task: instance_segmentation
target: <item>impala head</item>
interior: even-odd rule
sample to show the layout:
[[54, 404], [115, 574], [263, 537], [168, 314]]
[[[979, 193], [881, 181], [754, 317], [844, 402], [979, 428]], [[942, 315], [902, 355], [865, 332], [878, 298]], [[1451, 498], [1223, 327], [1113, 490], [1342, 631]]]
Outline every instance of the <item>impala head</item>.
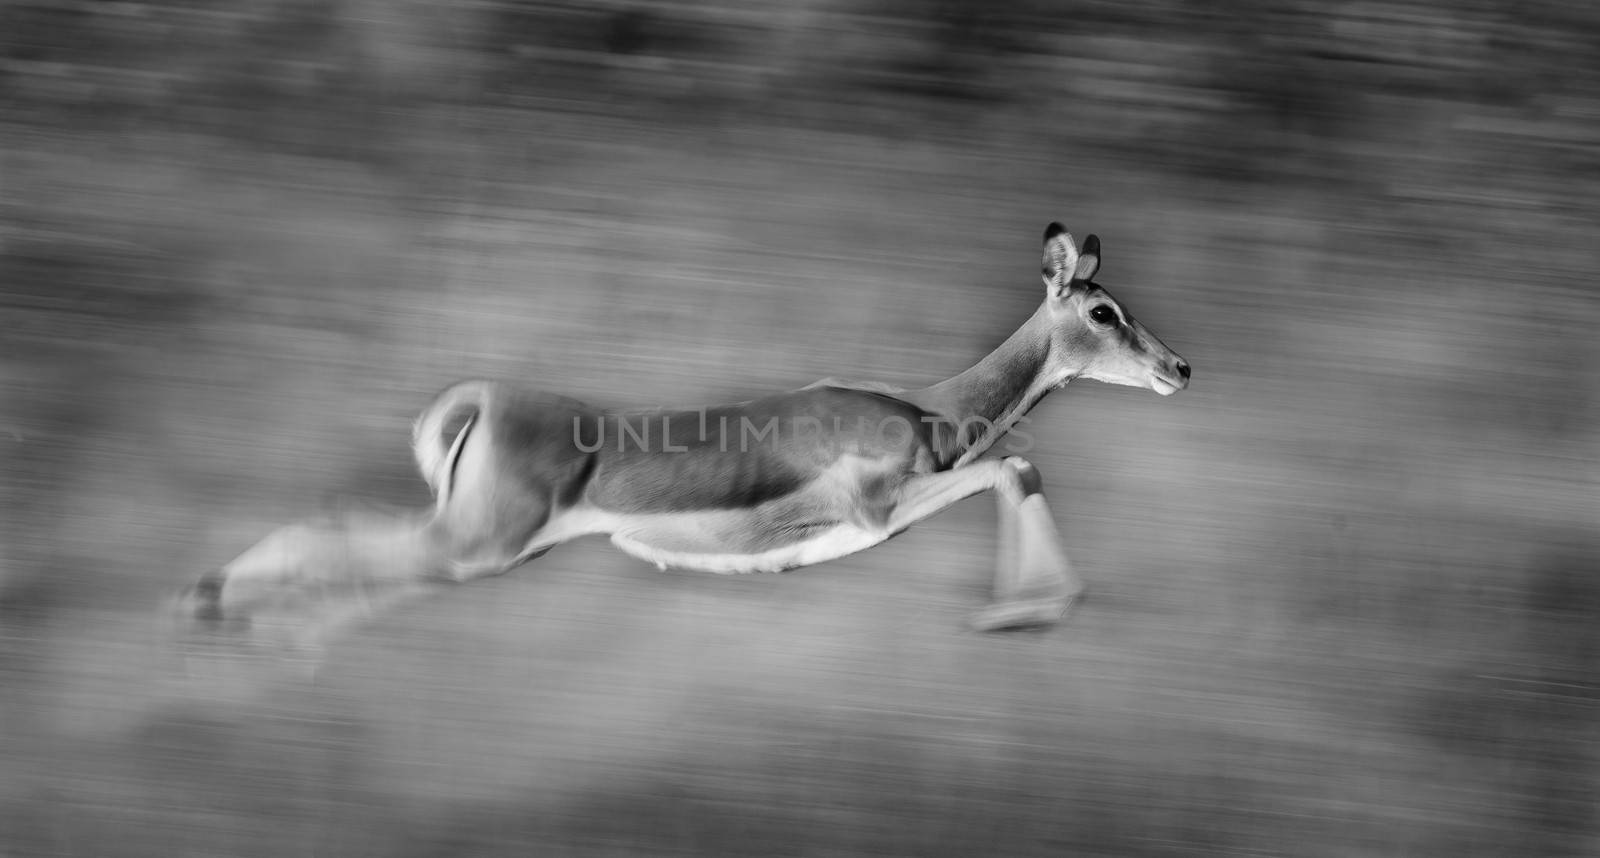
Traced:
[[1051, 371], [1063, 383], [1078, 376], [1115, 384], [1146, 388], [1166, 396], [1188, 387], [1191, 367], [1134, 318], [1116, 299], [1092, 280], [1100, 264], [1099, 238], [1089, 234], [1080, 251], [1062, 224], [1052, 222], [1045, 232], [1043, 278], [1047, 293], [1044, 309], [1051, 325]]

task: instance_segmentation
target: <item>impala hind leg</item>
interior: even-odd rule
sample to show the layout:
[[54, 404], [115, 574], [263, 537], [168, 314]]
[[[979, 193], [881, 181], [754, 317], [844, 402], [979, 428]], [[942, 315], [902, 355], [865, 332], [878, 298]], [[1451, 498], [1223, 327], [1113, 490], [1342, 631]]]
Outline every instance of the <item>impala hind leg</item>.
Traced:
[[180, 609], [205, 625], [237, 623], [241, 626], [264, 624], [278, 629], [297, 644], [319, 641], [331, 631], [378, 612], [406, 598], [426, 592], [437, 583], [441, 554], [431, 543], [423, 517], [415, 515], [360, 512], [280, 528], [218, 570], [205, 573], [180, 598]]
[[988, 631], [1046, 624], [1058, 621], [1083, 588], [1062, 547], [1060, 535], [1042, 492], [1042, 481], [1037, 470], [1023, 459], [1013, 457], [1002, 460], [984, 460], [954, 470], [914, 477], [902, 487], [900, 499], [890, 517], [890, 531], [897, 532], [952, 505], [959, 500], [986, 491], [996, 492], [999, 517], [998, 549], [991, 604], [972, 619], [978, 630]]
[[219, 570], [205, 574], [182, 596], [181, 609], [201, 624], [257, 623], [291, 630], [292, 637], [321, 641], [338, 631], [414, 597], [433, 593], [443, 586], [505, 572], [531, 557], [526, 547], [550, 516], [543, 486], [501, 476], [483, 445], [468, 446], [457, 464], [455, 490], [433, 511], [389, 512], [350, 510], [323, 520], [295, 524], [278, 529]]

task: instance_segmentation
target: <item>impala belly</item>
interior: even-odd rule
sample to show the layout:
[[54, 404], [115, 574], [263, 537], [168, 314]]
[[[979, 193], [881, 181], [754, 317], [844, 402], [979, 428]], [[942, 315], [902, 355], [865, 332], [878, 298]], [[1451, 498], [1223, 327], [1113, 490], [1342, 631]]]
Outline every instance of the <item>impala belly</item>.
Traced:
[[645, 514], [608, 512], [594, 507], [570, 510], [553, 517], [529, 543], [521, 554], [525, 558], [582, 535], [611, 534], [613, 544], [625, 553], [664, 568], [673, 567], [720, 573], [774, 572], [830, 560], [868, 548], [886, 539], [889, 534], [881, 529], [813, 518], [784, 520], [778, 507], [794, 507], [783, 503], [747, 510], [727, 510]]
[[585, 448], [594, 450], [594, 472], [583, 489], [583, 499], [600, 508], [618, 512], [653, 514], [711, 510], [753, 509], [801, 495], [814, 495], [820, 486], [833, 484], [841, 474], [858, 481], [878, 475], [889, 476], [934, 469], [934, 428], [920, 408], [877, 391], [813, 387], [735, 405], [691, 411], [622, 413], [609, 411], [579, 429]]
[[628, 518], [612, 535], [612, 543], [624, 552], [664, 568], [674, 567], [721, 573], [775, 572], [830, 560], [863, 550], [882, 541], [887, 535], [840, 522], [786, 528], [782, 533], [761, 532], [759, 519], [753, 513], [709, 513], [663, 514]]
[[888, 538], [886, 524], [897, 463], [845, 454], [829, 466], [812, 473], [799, 488], [748, 507], [712, 509], [640, 509], [610, 507], [591, 498], [585, 505], [554, 518], [535, 539], [537, 543], [557, 542], [581, 533], [607, 533], [619, 550], [657, 565], [726, 573], [776, 571], [822, 562], [866, 549]]

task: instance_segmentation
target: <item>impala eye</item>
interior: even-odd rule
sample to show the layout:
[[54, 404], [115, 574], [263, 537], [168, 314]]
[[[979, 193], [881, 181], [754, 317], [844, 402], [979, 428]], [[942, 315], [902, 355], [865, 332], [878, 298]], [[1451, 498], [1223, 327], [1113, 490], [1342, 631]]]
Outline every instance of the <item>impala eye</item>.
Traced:
[[1113, 324], [1116, 320], [1116, 314], [1109, 305], [1102, 305], [1094, 306], [1090, 311], [1089, 315], [1092, 320], [1099, 324]]

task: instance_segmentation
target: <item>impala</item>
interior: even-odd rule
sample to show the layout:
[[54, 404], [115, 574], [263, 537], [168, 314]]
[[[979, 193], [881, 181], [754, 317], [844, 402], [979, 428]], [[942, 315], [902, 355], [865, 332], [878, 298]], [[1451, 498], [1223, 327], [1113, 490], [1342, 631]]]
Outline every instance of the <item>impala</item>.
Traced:
[[1037, 469], [1019, 457], [981, 459], [1045, 394], [1079, 377], [1144, 388], [1166, 396], [1188, 387], [1191, 367], [1131, 316], [1093, 277], [1100, 266], [1099, 240], [1090, 234], [1080, 250], [1063, 226], [1052, 222], [1044, 235], [1044, 302], [1012, 336], [976, 365], [948, 380], [915, 390], [835, 379], [737, 404], [687, 411], [607, 411], [567, 398], [487, 381], [464, 381], [443, 391], [414, 423], [412, 442], [417, 463], [436, 500], [431, 510], [401, 515], [357, 514], [282, 528], [188, 590], [185, 609], [201, 619], [245, 618], [275, 602], [322, 606], [342, 599], [360, 614], [399, 596], [507, 571], [567, 540], [605, 533], [620, 550], [658, 565], [722, 572], [778, 571], [833, 560], [877, 545], [964, 498], [990, 490], [998, 499], [999, 534], [992, 602], [973, 618], [976, 629], [993, 630], [1056, 622], [1083, 588], [1064, 551]]

